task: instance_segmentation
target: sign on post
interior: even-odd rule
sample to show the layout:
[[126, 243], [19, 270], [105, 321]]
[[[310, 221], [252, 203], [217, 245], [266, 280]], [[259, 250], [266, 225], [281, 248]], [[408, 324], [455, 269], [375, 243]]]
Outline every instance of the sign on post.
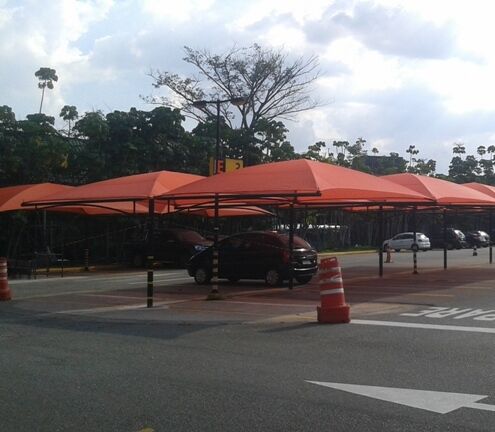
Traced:
[[[229, 158], [222, 160], [217, 160], [217, 173], [225, 172], [229, 172], [237, 170], [243, 168], [243, 161], [240, 159], [230, 159]], [[215, 171], [214, 168], [214, 158], [210, 158], [209, 163], [209, 175], [213, 175]]]

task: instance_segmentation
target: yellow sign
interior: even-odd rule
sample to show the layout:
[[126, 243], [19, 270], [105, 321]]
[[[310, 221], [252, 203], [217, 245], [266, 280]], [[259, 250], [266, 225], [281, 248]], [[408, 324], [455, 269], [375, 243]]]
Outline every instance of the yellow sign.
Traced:
[[[243, 161], [239, 159], [227, 159], [223, 160], [217, 160], [217, 173], [225, 172], [229, 172], [237, 170], [243, 168]], [[214, 175], [214, 159], [210, 157], [209, 164], [209, 171], [210, 175]]]
[[225, 172], [229, 172], [237, 170], [243, 168], [243, 160], [239, 159], [230, 159], [226, 158], [224, 166], [225, 166]]

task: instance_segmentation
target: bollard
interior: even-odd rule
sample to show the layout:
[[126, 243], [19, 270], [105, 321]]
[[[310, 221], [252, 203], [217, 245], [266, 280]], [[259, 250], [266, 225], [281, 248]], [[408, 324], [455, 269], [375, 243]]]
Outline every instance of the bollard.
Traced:
[[0, 260], [0, 301], [7, 301], [11, 300], [11, 293], [10, 289], [8, 285], [7, 259], [5, 257], [1, 257]]
[[392, 257], [391, 249], [387, 244], [386, 255], [386, 259], [385, 263], [391, 263], [393, 262]]
[[475, 243], [473, 246], [473, 254], [471, 255], [475, 256], [478, 256], [477, 247]]

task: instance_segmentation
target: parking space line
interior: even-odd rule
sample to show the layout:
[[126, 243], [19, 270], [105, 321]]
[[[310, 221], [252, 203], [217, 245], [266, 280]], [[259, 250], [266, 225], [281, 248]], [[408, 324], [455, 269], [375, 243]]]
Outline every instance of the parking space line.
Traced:
[[484, 333], [495, 334], [495, 328], [477, 327], [464, 326], [431, 324], [415, 323], [402, 322], [386, 321], [364, 320], [355, 319], [351, 320], [351, 324], [364, 325], [377, 326], [398, 327], [409, 328], [426, 329], [446, 331], [472, 332], [479, 333]]
[[[161, 282], [181, 281], [185, 281], [186, 280], [191, 281], [191, 278], [189, 277], [182, 277], [180, 278], [173, 278], [159, 279], [155, 279], [154, 282], [155, 285]], [[129, 285], [135, 285], [142, 284], [146, 284], [146, 280], [142, 280], [144, 281], [132, 282], [128, 282]]]
[[419, 296], [443, 297], [455, 297], [454, 295], [448, 294], [439, 294], [418, 292], [412, 293], [401, 291], [358, 291], [348, 290], [347, 293], [349, 295], [355, 295], [353, 294], [362, 295], [399, 295], [412, 296], [410, 295]]
[[310, 307], [314, 308], [316, 304], [293, 304], [275, 303], [255, 302], [233, 301], [226, 300], [221, 303], [242, 304], [248, 305], [265, 306], [287, 307]]

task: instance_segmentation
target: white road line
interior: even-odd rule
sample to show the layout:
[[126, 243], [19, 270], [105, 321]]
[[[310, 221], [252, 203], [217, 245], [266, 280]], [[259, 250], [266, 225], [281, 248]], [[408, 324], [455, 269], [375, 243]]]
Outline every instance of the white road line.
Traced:
[[223, 303], [240, 304], [251, 305], [264, 306], [291, 307], [309, 307], [313, 308], [316, 306], [313, 304], [290, 304], [276, 303], [254, 302], [233, 301], [226, 300], [221, 302]]
[[416, 293], [411, 293], [400, 291], [355, 291], [348, 289], [347, 294], [351, 295], [355, 294], [360, 295], [391, 295], [395, 296], [397, 295], [412, 296], [410, 295], [419, 296], [443, 297], [454, 297], [454, 295], [446, 294], [422, 293], [424, 292]]
[[376, 326], [397, 327], [410, 328], [427, 329], [449, 331], [471, 332], [480, 333], [486, 333], [495, 334], [495, 328], [477, 327], [446, 325], [425, 324], [419, 323], [398, 322], [390, 321], [361, 320], [356, 319], [351, 320], [351, 324]]
[[8, 281], [9, 285], [14, 285], [30, 283], [35, 283], [60, 281], [75, 280], [73, 279], [79, 280], [84, 279], [89, 277], [87, 276], [70, 276], [72, 277], [49, 278], [43, 277], [36, 279], [9, 279]]
[[[175, 278], [159, 279], [155, 279], [154, 281], [154, 285], [156, 285], [160, 283], [161, 282], [182, 281], [188, 280], [191, 281], [191, 278], [189, 277], [184, 277], [180, 278]], [[136, 285], [140, 284], [142, 285], [147, 283], [146, 280], [142, 280], [144, 281], [134, 282], [130, 282], [127, 284], [132, 285]]]

